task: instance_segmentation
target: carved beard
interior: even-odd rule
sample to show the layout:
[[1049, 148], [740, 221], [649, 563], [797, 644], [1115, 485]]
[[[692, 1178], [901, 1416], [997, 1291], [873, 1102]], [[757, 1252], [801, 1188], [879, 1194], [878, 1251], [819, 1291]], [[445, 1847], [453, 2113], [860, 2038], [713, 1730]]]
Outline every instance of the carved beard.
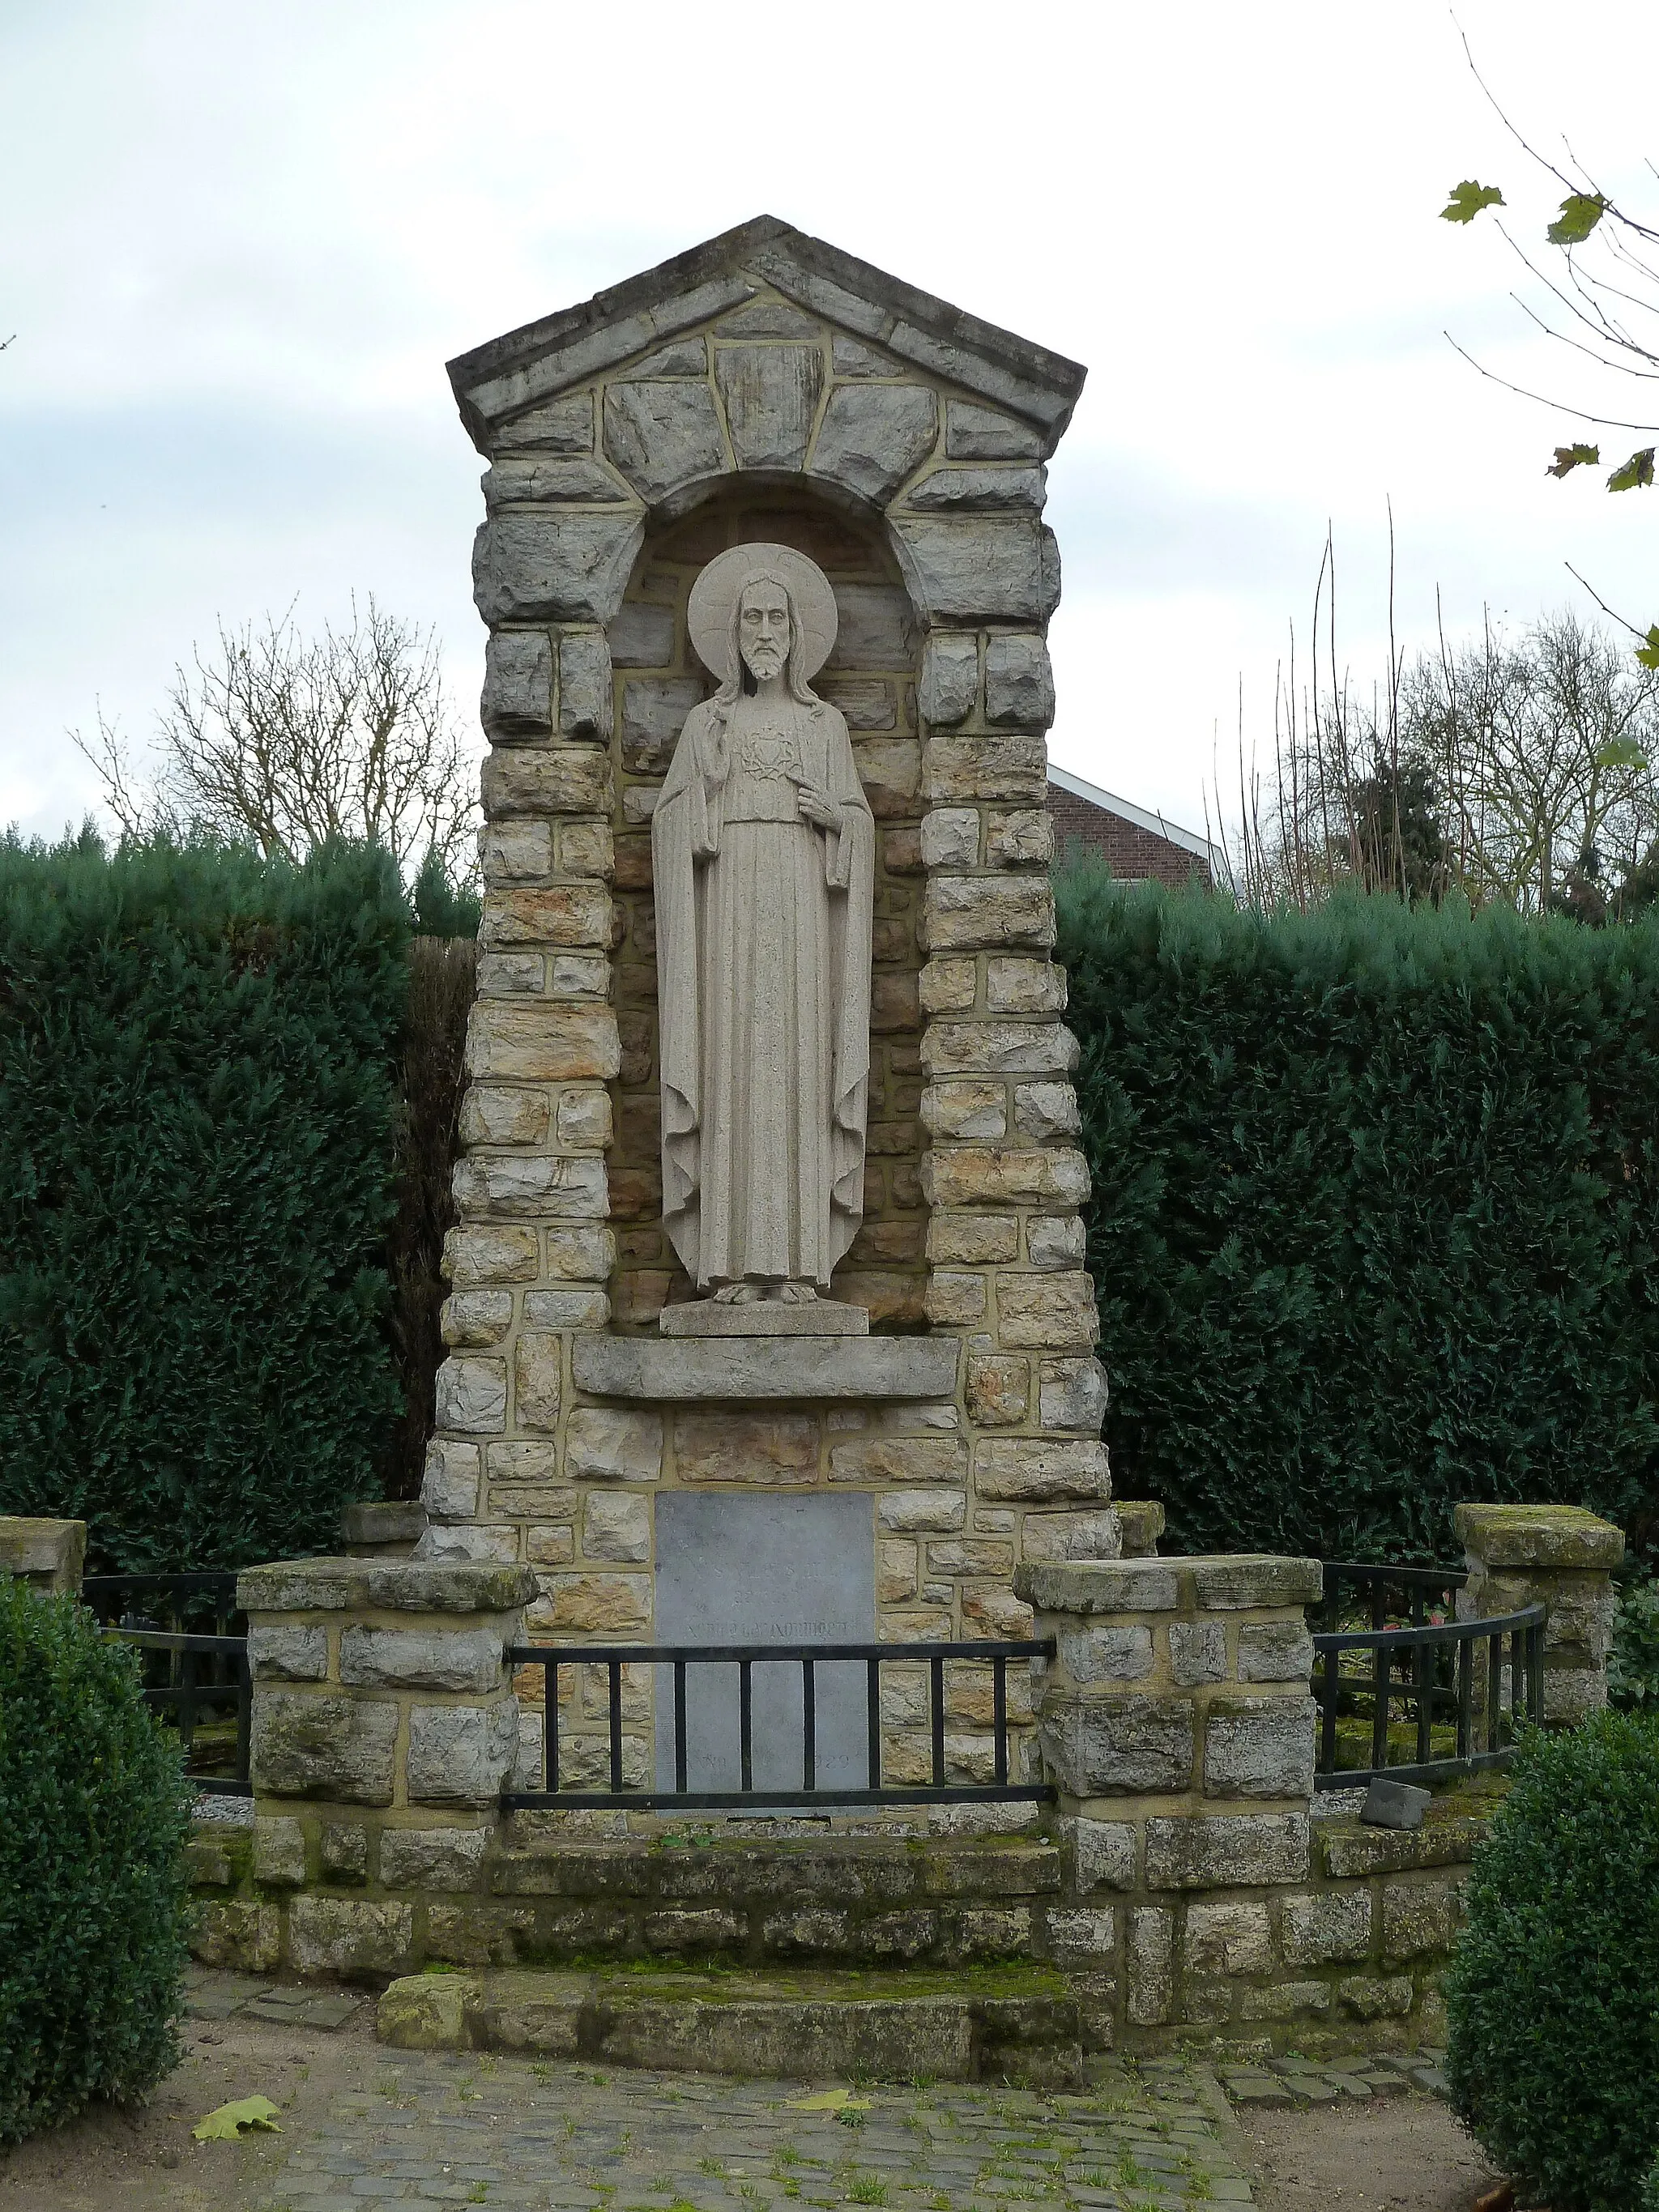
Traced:
[[758, 683], [779, 675], [786, 665], [787, 653], [770, 641], [763, 641], [744, 653], [743, 659], [750, 674]]

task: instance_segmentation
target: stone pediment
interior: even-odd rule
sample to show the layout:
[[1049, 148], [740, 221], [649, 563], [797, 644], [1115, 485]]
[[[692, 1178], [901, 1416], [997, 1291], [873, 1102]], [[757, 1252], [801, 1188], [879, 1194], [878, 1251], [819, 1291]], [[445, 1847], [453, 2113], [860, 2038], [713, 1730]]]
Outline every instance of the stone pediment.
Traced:
[[[956, 307], [774, 217], [761, 216], [575, 306], [530, 323], [449, 362], [448, 371], [464, 421], [478, 450], [494, 457], [512, 442], [511, 425], [535, 414], [538, 445], [558, 447], [558, 408], [562, 397], [629, 362], [647, 375], [684, 375], [674, 361], [676, 338], [723, 317], [733, 337], [787, 337], [788, 304], [846, 334], [850, 343], [890, 357], [886, 374], [941, 379], [1031, 427], [1033, 459], [1051, 454], [1070, 417], [1086, 372], [1079, 365]], [[883, 375], [881, 359], [873, 356], [866, 374]]]

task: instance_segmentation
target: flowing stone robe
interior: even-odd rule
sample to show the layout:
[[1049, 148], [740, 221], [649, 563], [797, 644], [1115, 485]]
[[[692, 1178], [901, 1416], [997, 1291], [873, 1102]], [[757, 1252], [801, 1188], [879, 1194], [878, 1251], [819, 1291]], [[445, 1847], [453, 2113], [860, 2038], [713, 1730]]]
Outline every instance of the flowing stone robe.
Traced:
[[[712, 702], [695, 707], [684, 729], [652, 823], [659, 987], [664, 1226], [694, 1282], [703, 1291], [726, 1281], [793, 1279], [824, 1287], [860, 1225], [867, 1104], [874, 829], [842, 714], [825, 702], [787, 700], [770, 707], [744, 694], [723, 718]], [[815, 783], [842, 809], [841, 827], [826, 830], [799, 812], [800, 783]]]

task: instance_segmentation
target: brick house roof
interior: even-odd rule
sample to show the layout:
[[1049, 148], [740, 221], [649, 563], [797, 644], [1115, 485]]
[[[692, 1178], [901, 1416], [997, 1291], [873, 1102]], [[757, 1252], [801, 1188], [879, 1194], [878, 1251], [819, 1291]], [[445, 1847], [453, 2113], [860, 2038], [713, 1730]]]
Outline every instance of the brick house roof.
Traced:
[[1062, 862], [1068, 848], [1076, 845], [1101, 854], [1119, 880], [1156, 880], [1181, 886], [1195, 875], [1213, 884], [1220, 872], [1220, 854], [1211, 840], [1104, 790], [1051, 763], [1048, 769], [1048, 803], [1054, 830], [1056, 856]]

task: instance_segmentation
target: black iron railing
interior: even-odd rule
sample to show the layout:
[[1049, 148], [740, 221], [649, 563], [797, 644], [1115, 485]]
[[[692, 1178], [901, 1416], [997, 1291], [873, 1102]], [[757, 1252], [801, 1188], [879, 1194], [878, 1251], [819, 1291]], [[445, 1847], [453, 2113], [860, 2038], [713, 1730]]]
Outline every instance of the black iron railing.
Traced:
[[[1049, 1802], [1053, 1786], [1010, 1779], [1007, 1665], [1054, 1656], [1054, 1643], [1042, 1641], [889, 1644], [521, 1646], [508, 1654], [514, 1664], [544, 1670], [544, 1788], [503, 1794], [506, 1808], [623, 1805], [636, 1808], [773, 1808], [817, 1805]], [[559, 1676], [564, 1668], [605, 1668], [608, 1727], [605, 1745], [607, 1787], [569, 1787], [562, 1783]], [[889, 1783], [883, 1777], [882, 1667], [926, 1665], [931, 1779], [924, 1784]], [[945, 1666], [983, 1663], [991, 1672], [992, 1779], [988, 1784], [947, 1781]], [[756, 1786], [755, 1692], [757, 1670], [788, 1670], [799, 1678], [799, 1784]], [[823, 1668], [861, 1668], [863, 1758], [857, 1783], [847, 1778], [844, 1741], [836, 1772], [821, 1771], [819, 1723]], [[672, 1787], [624, 1787], [623, 1668], [653, 1668], [659, 1687], [655, 1748], [658, 1769], [672, 1768]], [[689, 1685], [691, 1669], [726, 1669], [724, 1710], [712, 1717], [692, 1707]], [[738, 1787], [692, 1787], [692, 1765], [732, 1765], [734, 1753]], [[736, 1711], [729, 1711], [735, 1673]], [[844, 1705], [847, 1679], [837, 1677]]]
[[235, 1574], [203, 1571], [191, 1573], [93, 1577], [84, 1581], [82, 1597], [110, 1636], [139, 1650], [146, 1704], [177, 1730], [184, 1766], [193, 1785], [207, 1794], [250, 1796], [251, 1685], [246, 1655], [246, 1624], [234, 1606]]
[[[1459, 1621], [1451, 1616], [1456, 1593], [1468, 1577], [1458, 1569], [1382, 1567], [1340, 1562], [1325, 1567], [1324, 1626], [1313, 1637], [1319, 1727], [1316, 1779], [1324, 1788], [1362, 1787], [1376, 1777], [1430, 1784], [1508, 1763], [1522, 1723], [1542, 1719], [1543, 1644], [1547, 1610], [1540, 1603], [1507, 1615]], [[1355, 1626], [1354, 1614], [1369, 1615], [1370, 1626]]]

